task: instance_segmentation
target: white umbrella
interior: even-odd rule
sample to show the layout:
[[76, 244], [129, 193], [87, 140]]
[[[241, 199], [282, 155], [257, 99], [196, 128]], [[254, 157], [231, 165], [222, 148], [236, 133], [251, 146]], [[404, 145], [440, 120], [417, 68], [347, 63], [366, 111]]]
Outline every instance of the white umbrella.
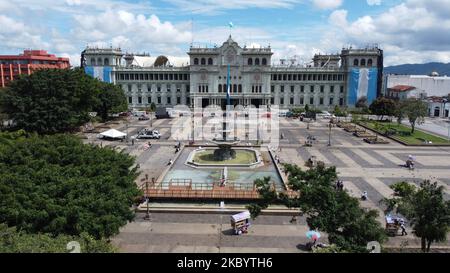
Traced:
[[111, 129], [109, 130], [99, 134], [105, 137], [114, 138], [122, 138], [126, 136], [126, 134], [115, 129]]

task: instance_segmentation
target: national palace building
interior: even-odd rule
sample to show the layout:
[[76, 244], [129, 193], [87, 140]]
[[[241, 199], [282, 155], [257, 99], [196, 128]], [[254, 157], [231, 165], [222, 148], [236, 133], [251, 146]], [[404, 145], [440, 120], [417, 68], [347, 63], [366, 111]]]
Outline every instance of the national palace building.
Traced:
[[189, 63], [178, 63], [163, 56], [155, 57], [122, 53], [121, 49], [107, 48], [102, 49], [88, 47], [82, 53], [82, 64], [87, 74], [105, 81], [121, 86], [128, 99], [131, 108], [147, 107], [152, 103], [161, 106], [171, 107], [180, 104], [193, 107], [194, 101], [204, 107], [213, 104], [224, 107], [227, 89], [227, 69], [230, 65], [230, 80], [231, 100], [233, 105], [278, 105], [283, 109], [308, 106], [320, 109], [332, 109], [337, 105], [344, 107], [354, 107], [359, 98], [366, 97], [369, 103], [381, 94], [383, 61], [383, 51], [376, 46], [362, 49], [345, 48], [340, 54], [330, 55], [315, 55], [310, 65], [301, 65], [288, 61], [282, 61], [276, 65], [272, 64], [273, 50], [269, 47], [254, 48], [242, 47], [230, 37], [220, 46], [200, 48], [191, 46], [188, 53]]

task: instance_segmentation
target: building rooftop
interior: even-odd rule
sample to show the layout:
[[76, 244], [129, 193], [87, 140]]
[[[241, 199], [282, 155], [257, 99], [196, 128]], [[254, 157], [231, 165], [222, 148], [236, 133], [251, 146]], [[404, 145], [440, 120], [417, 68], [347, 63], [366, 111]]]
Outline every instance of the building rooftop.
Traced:
[[403, 85], [398, 85], [391, 88], [388, 88], [389, 91], [396, 92], [407, 92], [415, 89], [417, 88], [413, 86]]

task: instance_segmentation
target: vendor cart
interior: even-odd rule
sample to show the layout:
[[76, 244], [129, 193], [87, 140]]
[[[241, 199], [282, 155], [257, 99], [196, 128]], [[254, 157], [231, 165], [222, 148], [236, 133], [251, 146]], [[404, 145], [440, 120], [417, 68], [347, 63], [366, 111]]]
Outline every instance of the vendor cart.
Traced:
[[233, 229], [235, 235], [240, 235], [248, 232], [248, 229], [250, 225], [250, 220], [251, 216], [249, 211], [245, 211], [238, 214], [231, 216], [231, 225]]
[[399, 217], [389, 215], [385, 217], [386, 222], [386, 226], [385, 229], [388, 236], [393, 236], [393, 237], [397, 236], [399, 230], [401, 226], [401, 221], [402, 223], [403, 219]]

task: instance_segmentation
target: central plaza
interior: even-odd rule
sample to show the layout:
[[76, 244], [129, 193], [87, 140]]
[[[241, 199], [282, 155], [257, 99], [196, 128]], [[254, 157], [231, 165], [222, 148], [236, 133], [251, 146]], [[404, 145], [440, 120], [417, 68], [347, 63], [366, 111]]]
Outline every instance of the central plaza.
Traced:
[[[393, 194], [389, 186], [396, 182], [405, 181], [419, 185], [423, 180], [428, 179], [445, 187], [445, 199], [449, 200], [450, 188], [450, 147], [425, 147], [405, 146], [389, 139], [387, 144], [372, 145], [338, 127], [332, 127], [330, 139], [329, 120], [318, 120], [309, 124], [290, 118], [280, 118], [279, 125], [280, 138], [278, 148], [270, 153], [280, 161], [273, 161], [257, 170], [244, 170], [239, 178], [251, 185], [255, 179], [272, 175], [272, 180], [285, 179], [283, 172], [275, 171], [284, 163], [291, 163], [306, 169], [305, 162], [313, 156], [328, 166], [336, 166], [339, 177], [344, 183], [344, 189], [358, 199], [365, 190], [368, 194], [368, 201], [361, 201], [361, 206], [379, 210], [379, 221], [384, 225], [384, 214], [380, 200]], [[129, 223], [113, 241], [122, 251], [129, 252], [292, 252], [304, 251], [301, 244], [307, 241], [304, 235], [308, 228], [303, 218], [294, 224], [290, 223], [291, 216], [299, 212], [276, 206], [270, 207], [267, 213], [257, 218], [249, 234], [245, 236], [232, 236], [229, 224], [229, 215], [236, 211], [244, 210], [247, 202], [226, 201], [224, 207], [220, 208], [220, 200], [203, 200], [199, 199], [181, 200], [161, 200], [155, 199], [150, 201], [151, 221], [143, 221], [143, 214], [138, 214], [136, 221]], [[113, 122], [104, 126], [128, 132], [130, 138], [144, 128], [156, 129], [162, 134], [159, 140], [138, 140], [134, 142], [109, 142], [96, 139], [95, 134], [87, 134], [85, 142], [114, 146], [134, 156], [141, 172], [136, 182], [142, 189], [147, 178], [163, 184], [172, 178], [182, 178], [208, 182], [211, 172], [204, 169], [196, 169], [184, 164], [193, 147], [182, 141], [183, 148], [181, 153], [175, 153], [174, 147], [179, 141], [172, 138], [171, 127], [179, 122], [178, 118], [140, 121], [136, 118], [130, 118], [128, 122]], [[410, 234], [391, 238], [386, 246], [394, 247], [420, 245], [420, 239]], [[403, 166], [409, 155], [414, 155], [416, 159], [416, 169], [411, 171]], [[314, 136], [316, 140], [312, 147], [304, 146], [308, 136]], [[199, 146], [211, 145], [208, 141], [194, 143]], [[257, 145], [249, 141], [243, 141], [245, 145]], [[145, 145], [149, 141], [153, 144], [146, 150]], [[168, 166], [170, 160], [174, 161], [174, 165]], [[328, 145], [331, 138], [331, 146]]]

